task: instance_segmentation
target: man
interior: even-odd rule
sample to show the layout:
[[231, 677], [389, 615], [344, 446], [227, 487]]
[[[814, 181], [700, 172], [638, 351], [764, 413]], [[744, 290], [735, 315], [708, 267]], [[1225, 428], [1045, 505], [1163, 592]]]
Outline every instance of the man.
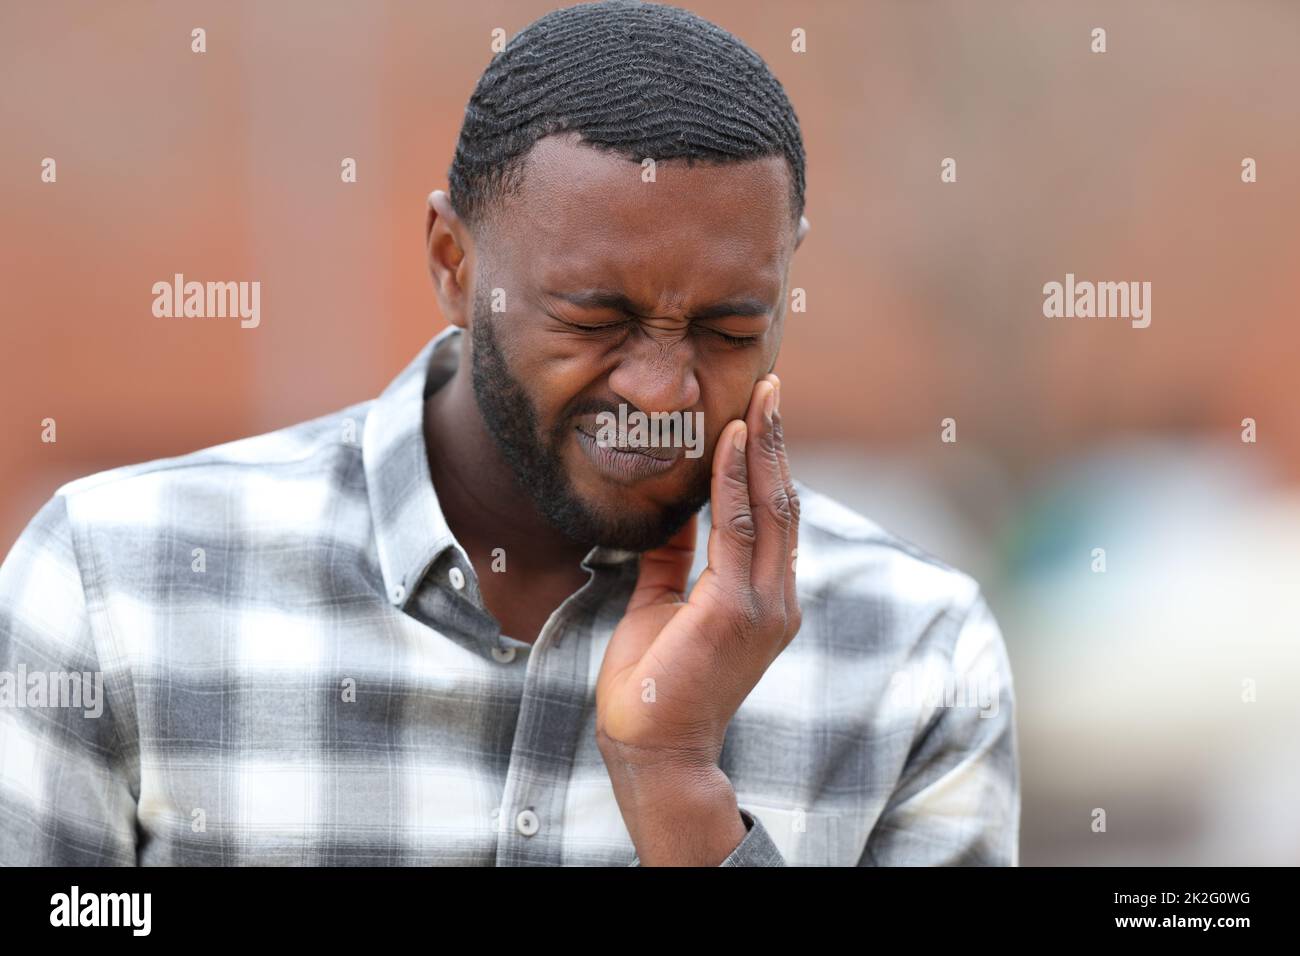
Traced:
[[[790, 260], [805, 236], [803, 147], [794, 110], [762, 60], [729, 33], [677, 8], [616, 1], [556, 11], [523, 30], [487, 68], [468, 107], [446, 191], [429, 196], [427, 260], [448, 330], [429, 343], [377, 400], [259, 437], [91, 476], [63, 486], [34, 518], [0, 570], [0, 667], [26, 676], [23, 706], [0, 708], [0, 862], [47, 864], [757, 865], [1015, 864], [1019, 802], [1011, 675], [1000, 634], [975, 582], [792, 480], [782, 434], [776, 360], [784, 330]], [[102, 713], [30, 693], [30, 681], [79, 674], [89, 696], [102, 676]], [[674, 420], [664, 443], [604, 428], [628, 412]]]

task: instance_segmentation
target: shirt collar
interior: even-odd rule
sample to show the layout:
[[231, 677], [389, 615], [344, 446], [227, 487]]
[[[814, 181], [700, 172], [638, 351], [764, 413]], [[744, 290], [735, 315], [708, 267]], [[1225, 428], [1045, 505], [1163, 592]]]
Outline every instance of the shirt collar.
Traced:
[[[431, 478], [423, 422], [424, 400], [452, 377], [459, 362], [461, 330], [451, 326], [430, 340], [372, 404], [363, 429], [362, 452], [378, 555], [387, 597], [392, 604], [403, 608], [431, 566], [447, 548], [459, 548], [439, 504]], [[583, 561], [584, 568], [613, 567], [638, 558], [637, 553], [595, 546]]]

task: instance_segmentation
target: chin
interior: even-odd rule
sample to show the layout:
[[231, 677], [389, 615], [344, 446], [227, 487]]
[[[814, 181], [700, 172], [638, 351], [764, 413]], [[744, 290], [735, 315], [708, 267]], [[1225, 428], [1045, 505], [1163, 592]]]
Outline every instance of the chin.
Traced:
[[602, 495], [584, 496], [583, 501], [596, 527], [596, 543], [606, 547], [635, 551], [645, 551], [664, 545], [672, 536], [707, 500], [707, 495], [702, 499], [678, 488], [662, 502], [621, 489]]
[[[673, 473], [642, 481], [632, 485], [614, 483], [600, 476], [584, 475], [580, 478], [571, 476], [570, 485], [584, 504], [592, 513], [613, 524], [659, 522], [688, 506], [692, 499], [698, 498], [697, 486], [684, 471], [679, 475], [675, 469]], [[705, 483], [704, 494], [707, 501], [708, 487]]]
[[666, 544], [689, 516], [668, 523], [666, 515], [657, 514], [638, 521], [633, 518], [626, 518], [603, 527], [594, 542], [602, 547], [637, 552], [643, 552], [653, 550]]
[[708, 501], [709, 472], [690, 459], [680, 459], [667, 471], [637, 480], [610, 473], [594, 465], [584, 450], [574, 447], [565, 462], [565, 482], [571, 499], [569, 505], [552, 513], [564, 526], [565, 533], [584, 543], [631, 551], [647, 551], [665, 544], [680, 527]]

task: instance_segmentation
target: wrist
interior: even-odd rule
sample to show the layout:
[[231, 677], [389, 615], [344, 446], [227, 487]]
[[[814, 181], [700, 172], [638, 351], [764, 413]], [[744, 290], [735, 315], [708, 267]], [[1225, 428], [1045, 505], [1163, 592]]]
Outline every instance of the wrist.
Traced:
[[634, 799], [619, 803], [642, 866], [718, 866], [748, 834], [748, 827], [740, 812], [733, 787], [723, 772], [714, 766], [711, 773], [664, 773], [654, 785], [643, 785]]

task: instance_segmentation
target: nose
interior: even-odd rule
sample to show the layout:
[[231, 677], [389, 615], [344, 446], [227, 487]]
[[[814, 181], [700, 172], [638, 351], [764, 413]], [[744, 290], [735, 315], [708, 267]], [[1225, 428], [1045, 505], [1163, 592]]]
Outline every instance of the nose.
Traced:
[[693, 408], [700, 399], [700, 388], [695, 372], [696, 357], [693, 338], [687, 329], [669, 333], [659, 330], [651, 333], [634, 334], [626, 344], [619, 363], [610, 375], [609, 386], [624, 401], [645, 413], [683, 411]]

